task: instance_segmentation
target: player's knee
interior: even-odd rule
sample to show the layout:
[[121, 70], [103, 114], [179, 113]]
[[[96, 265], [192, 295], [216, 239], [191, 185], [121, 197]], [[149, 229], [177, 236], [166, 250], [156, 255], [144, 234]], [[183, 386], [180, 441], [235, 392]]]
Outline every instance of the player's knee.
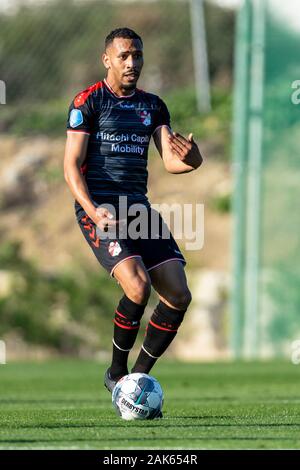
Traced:
[[187, 309], [191, 302], [192, 298], [192, 296], [190, 291], [187, 287], [178, 291], [172, 295], [167, 299], [172, 306], [177, 309], [182, 310], [183, 310]]
[[136, 277], [130, 284], [130, 290], [127, 294], [135, 303], [140, 304], [146, 304], [149, 298], [151, 291], [151, 286], [150, 282], [144, 280], [139, 277]]

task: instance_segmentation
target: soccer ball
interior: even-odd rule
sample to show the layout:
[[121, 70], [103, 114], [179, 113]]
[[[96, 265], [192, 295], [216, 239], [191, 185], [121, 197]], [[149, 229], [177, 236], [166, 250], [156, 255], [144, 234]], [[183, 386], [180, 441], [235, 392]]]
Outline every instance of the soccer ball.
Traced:
[[132, 373], [121, 378], [117, 383], [113, 390], [112, 397], [112, 402], [119, 416], [125, 420], [148, 419], [153, 419], [159, 416], [163, 405], [163, 391], [158, 381], [153, 377], [143, 373]]

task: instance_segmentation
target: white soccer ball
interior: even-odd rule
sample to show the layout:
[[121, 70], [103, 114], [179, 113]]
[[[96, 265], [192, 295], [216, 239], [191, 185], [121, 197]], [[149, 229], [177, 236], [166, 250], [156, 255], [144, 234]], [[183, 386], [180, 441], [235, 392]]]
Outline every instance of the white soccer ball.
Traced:
[[132, 373], [121, 378], [117, 383], [113, 390], [112, 397], [112, 402], [119, 416], [125, 420], [148, 419], [154, 419], [160, 414], [163, 404], [163, 391], [158, 381], [153, 377], [143, 373]]

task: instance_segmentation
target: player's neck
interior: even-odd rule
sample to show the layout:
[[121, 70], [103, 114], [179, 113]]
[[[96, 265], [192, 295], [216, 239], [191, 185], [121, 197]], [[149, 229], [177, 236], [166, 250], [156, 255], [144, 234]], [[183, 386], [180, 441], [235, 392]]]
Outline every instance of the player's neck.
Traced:
[[130, 90], [122, 88], [118, 85], [115, 82], [112, 78], [108, 77], [107, 76], [104, 80], [105, 83], [113, 94], [118, 97], [132, 96], [135, 92], [136, 89], [135, 88]]

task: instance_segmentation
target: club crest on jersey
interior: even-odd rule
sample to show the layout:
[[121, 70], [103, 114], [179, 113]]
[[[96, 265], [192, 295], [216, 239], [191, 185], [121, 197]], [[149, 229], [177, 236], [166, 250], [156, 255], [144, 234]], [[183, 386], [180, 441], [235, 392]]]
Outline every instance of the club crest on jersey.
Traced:
[[137, 109], [136, 111], [142, 122], [145, 126], [147, 126], [151, 125], [151, 114], [145, 110], [143, 110]]
[[70, 121], [69, 119], [70, 125], [73, 129], [83, 123], [83, 116], [81, 111], [77, 109], [73, 109], [70, 114]]
[[108, 250], [111, 256], [117, 256], [122, 250], [118, 242], [119, 241], [111, 241], [109, 245]]

